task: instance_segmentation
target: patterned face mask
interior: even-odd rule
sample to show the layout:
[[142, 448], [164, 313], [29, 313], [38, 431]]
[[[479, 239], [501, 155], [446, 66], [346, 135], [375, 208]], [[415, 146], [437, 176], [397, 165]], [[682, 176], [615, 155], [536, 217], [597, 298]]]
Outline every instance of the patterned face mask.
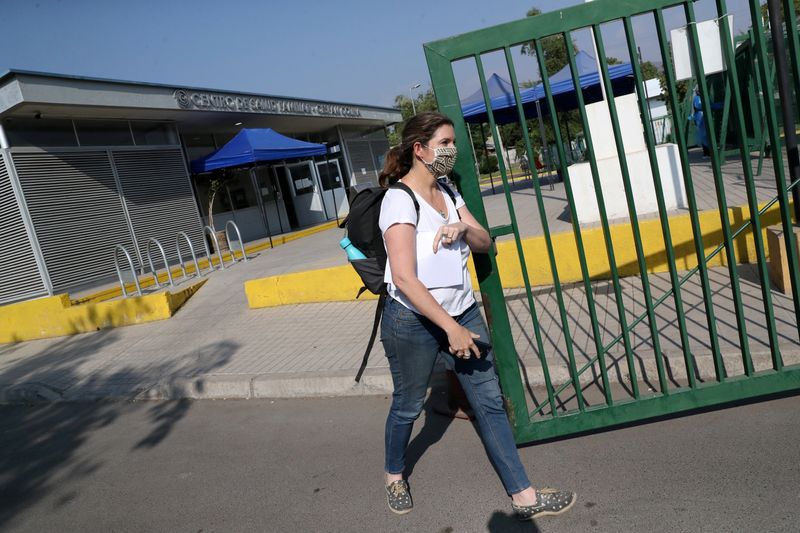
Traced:
[[446, 175], [452, 170], [455, 164], [457, 156], [457, 149], [454, 145], [453, 147], [437, 147], [433, 149], [434, 154], [434, 158], [430, 163], [422, 159], [422, 161], [436, 178]]

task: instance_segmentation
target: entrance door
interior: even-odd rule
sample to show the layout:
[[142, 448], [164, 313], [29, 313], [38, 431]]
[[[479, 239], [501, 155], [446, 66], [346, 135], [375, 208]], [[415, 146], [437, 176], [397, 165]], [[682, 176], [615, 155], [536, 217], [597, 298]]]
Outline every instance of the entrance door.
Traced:
[[270, 234], [283, 233], [290, 230], [289, 220], [282, 196], [281, 190], [278, 184], [274, 173], [269, 167], [263, 166], [259, 166], [254, 169], [256, 180], [257, 191], [261, 198], [261, 206], [266, 221], [269, 227]]
[[299, 227], [305, 227], [324, 222], [326, 218], [321, 200], [320, 189], [313, 162], [309, 160], [274, 167], [283, 190], [283, 197], [289, 220], [293, 229]]
[[332, 159], [332, 160], [317, 162], [316, 166], [321, 185], [322, 199], [328, 219], [335, 218], [334, 213], [340, 217], [345, 216], [349, 210], [349, 206], [346, 197], [344, 183], [338, 159]]

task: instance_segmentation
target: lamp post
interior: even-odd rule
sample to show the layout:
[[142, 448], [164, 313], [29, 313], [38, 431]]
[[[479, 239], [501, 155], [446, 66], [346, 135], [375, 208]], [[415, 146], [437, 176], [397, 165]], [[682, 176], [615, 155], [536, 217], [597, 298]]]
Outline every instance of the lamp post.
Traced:
[[409, 88], [409, 93], [411, 98], [412, 108], [413, 115], [416, 115], [415, 102], [414, 104], [413, 90], [418, 88], [422, 85], [418, 83]]

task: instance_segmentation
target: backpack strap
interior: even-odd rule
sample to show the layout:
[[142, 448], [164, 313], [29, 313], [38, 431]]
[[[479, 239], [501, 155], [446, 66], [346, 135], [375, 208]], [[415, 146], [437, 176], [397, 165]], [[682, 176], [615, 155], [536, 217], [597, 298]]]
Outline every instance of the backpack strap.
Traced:
[[369, 356], [375, 340], [387, 297], [387, 293], [384, 291], [380, 293], [374, 319], [371, 333], [362, 361], [355, 378], [355, 382], [359, 382], [366, 368]]
[[413, 202], [417, 215], [417, 220], [419, 221], [420, 206], [412, 189], [405, 184], [398, 181], [388, 187], [391, 188], [402, 190], [406, 192], [411, 198]]
[[[362, 361], [355, 378], [355, 382], [359, 382], [367, 366], [369, 356], [375, 341], [385, 305], [386, 299], [388, 295], [385, 288], [380, 294], [376, 308], [371, 333]], [[417, 214], [417, 221], [419, 218], [420, 206], [413, 191], [406, 185], [400, 182], [396, 182], [388, 187], [391, 188], [402, 190], [408, 194], [412, 200]], [[357, 296], [357, 299], [366, 289], [366, 287], [362, 287]]]

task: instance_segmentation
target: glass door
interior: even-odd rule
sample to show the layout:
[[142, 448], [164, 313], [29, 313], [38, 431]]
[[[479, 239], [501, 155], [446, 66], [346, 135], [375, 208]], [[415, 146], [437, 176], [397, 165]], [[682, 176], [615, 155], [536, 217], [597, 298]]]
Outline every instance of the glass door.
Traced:
[[343, 218], [349, 211], [349, 205], [347, 201], [344, 183], [338, 159], [330, 159], [332, 160], [317, 162], [316, 165], [317, 171], [321, 185], [322, 199], [328, 220], [338, 217]]
[[309, 160], [284, 165], [278, 168], [277, 175], [283, 169], [283, 179], [281, 183], [285, 185], [284, 192], [284, 200], [288, 208], [290, 200], [297, 227], [306, 227], [325, 222], [327, 218], [321, 199], [320, 189], [313, 161]]
[[256, 187], [261, 200], [260, 206], [263, 211], [263, 215], [271, 235], [287, 232], [291, 228], [286, 208], [284, 204], [282, 193], [274, 174], [271, 168], [267, 166], [258, 166], [253, 169], [255, 175]]

